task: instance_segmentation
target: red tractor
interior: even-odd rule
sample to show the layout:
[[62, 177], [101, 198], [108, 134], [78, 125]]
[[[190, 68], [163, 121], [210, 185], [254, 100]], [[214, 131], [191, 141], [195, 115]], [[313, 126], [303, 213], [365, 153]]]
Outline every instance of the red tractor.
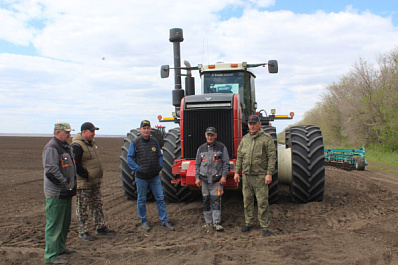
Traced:
[[[169, 70], [174, 68], [175, 88], [172, 92], [172, 102], [175, 109], [171, 118], [163, 118], [159, 116], [159, 122], [174, 122], [180, 126], [167, 131], [164, 139], [162, 180], [165, 198], [169, 201], [174, 202], [190, 201], [193, 197], [193, 190], [196, 190], [194, 165], [197, 148], [205, 141], [204, 133], [206, 128], [212, 126], [218, 130], [218, 140], [224, 144], [229, 151], [231, 170], [224, 188], [229, 189], [237, 189], [238, 185], [233, 179], [237, 150], [242, 137], [248, 132], [247, 119], [250, 115], [257, 114], [262, 122], [262, 129], [273, 137], [278, 153], [277, 168], [273, 176], [273, 181], [269, 188], [269, 203], [275, 203], [279, 197], [279, 184], [286, 184], [290, 186], [290, 194], [293, 201], [299, 203], [304, 203], [323, 200], [325, 187], [325, 175], [323, 139], [320, 129], [315, 126], [295, 126], [286, 131], [286, 145], [277, 145], [276, 127], [270, 126], [270, 121], [281, 119], [292, 119], [294, 114], [286, 115], [276, 115], [274, 109], [269, 116], [264, 110], [257, 111], [257, 104], [255, 98], [255, 76], [251, 68], [268, 66], [268, 73], [278, 73], [278, 65], [276, 60], [270, 60], [266, 63], [255, 64], [241, 63], [218, 63], [210, 65], [200, 65], [193, 67], [185, 61], [185, 67], [181, 67], [180, 58], [180, 44], [183, 40], [183, 33], [182, 29], [175, 28], [170, 30], [170, 40], [174, 47], [174, 67], [170, 68], [167, 64], [161, 67], [161, 78], [169, 77]], [[198, 70], [201, 78], [201, 95], [195, 95], [194, 79], [191, 75], [192, 70]], [[123, 151], [122, 158], [122, 180], [127, 181], [135, 177], [126, 175], [128, 170], [125, 166]], [[185, 76], [185, 90], [181, 85], [181, 76]], [[187, 72], [181, 75], [182, 70]]]

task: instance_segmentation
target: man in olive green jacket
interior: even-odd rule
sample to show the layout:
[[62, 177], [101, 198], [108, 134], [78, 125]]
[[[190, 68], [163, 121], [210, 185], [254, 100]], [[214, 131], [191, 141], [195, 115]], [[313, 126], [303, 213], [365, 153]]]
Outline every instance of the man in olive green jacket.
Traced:
[[274, 173], [276, 161], [276, 148], [272, 137], [261, 129], [261, 123], [258, 116], [253, 115], [248, 118], [248, 125], [250, 133], [246, 134], [242, 139], [238, 148], [234, 178], [236, 182], [240, 182], [240, 171], [242, 171], [242, 189], [244, 204], [245, 226], [240, 230], [243, 232], [249, 232], [254, 225], [254, 196], [256, 196], [258, 207], [258, 217], [262, 231], [262, 235], [266, 237], [270, 236], [268, 229], [270, 221], [270, 214], [268, 202], [268, 185], [272, 183], [272, 174]]
[[99, 129], [89, 122], [85, 122], [81, 127], [81, 133], [76, 134], [73, 138], [72, 145], [76, 163], [77, 171], [77, 191], [76, 210], [79, 233], [79, 237], [86, 241], [93, 241], [94, 239], [89, 233], [88, 223], [89, 213], [89, 208], [93, 216], [94, 222], [96, 226], [96, 235], [103, 235], [114, 234], [115, 232], [106, 227], [102, 208], [103, 206], [100, 188], [103, 172], [102, 164], [99, 155], [98, 148], [94, 141], [95, 131]]

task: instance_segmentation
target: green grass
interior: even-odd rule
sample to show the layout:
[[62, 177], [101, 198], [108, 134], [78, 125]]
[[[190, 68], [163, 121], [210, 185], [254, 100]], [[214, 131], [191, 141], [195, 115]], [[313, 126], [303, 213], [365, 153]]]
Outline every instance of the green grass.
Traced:
[[372, 148], [369, 148], [365, 149], [365, 157], [368, 162], [371, 161], [373, 161], [389, 165], [398, 167], [398, 153], [390, 152], [382, 152]]

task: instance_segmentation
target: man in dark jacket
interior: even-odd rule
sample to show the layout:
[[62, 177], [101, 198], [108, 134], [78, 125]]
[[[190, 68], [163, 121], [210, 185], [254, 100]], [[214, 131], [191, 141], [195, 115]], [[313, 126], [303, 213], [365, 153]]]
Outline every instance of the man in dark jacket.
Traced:
[[221, 232], [224, 228], [220, 225], [221, 219], [221, 197], [223, 193], [223, 185], [226, 183], [226, 179], [229, 173], [229, 157], [227, 149], [221, 142], [216, 141], [217, 135], [217, 130], [213, 127], [208, 127], [205, 132], [206, 143], [200, 146], [197, 151], [195, 165], [195, 170], [196, 186], [201, 187], [203, 199], [203, 207], [205, 222], [206, 222], [205, 226], [214, 226], [214, 229]]
[[149, 231], [150, 229], [146, 215], [146, 204], [148, 188], [149, 186], [156, 200], [160, 219], [162, 224], [162, 227], [173, 232], [174, 228], [170, 223], [166, 211], [166, 207], [161, 180], [160, 181], [159, 172], [161, 171], [163, 162], [163, 156], [158, 142], [155, 138], [150, 136], [151, 130], [151, 126], [148, 120], [141, 121], [140, 129], [141, 135], [132, 141], [129, 147], [127, 158], [128, 165], [135, 173], [135, 178], [137, 189], [137, 202], [138, 214], [141, 220], [142, 227], [145, 231]]
[[44, 148], [43, 153], [44, 181], [44, 191], [46, 198], [46, 219], [45, 236], [46, 246], [44, 254], [44, 258], [46, 263], [60, 264], [68, 262], [63, 259], [59, 259], [58, 256], [64, 254], [68, 254], [75, 251], [71, 249], [67, 249], [65, 244], [71, 220], [71, 206], [72, 198], [76, 193], [76, 170], [71, 147], [67, 142], [70, 136], [71, 128], [70, 124], [65, 122], [60, 122], [55, 124], [54, 131], [54, 137], [48, 142]]
[[103, 175], [103, 169], [97, 146], [94, 139], [95, 135], [95, 131], [100, 129], [89, 122], [84, 122], [81, 127], [81, 133], [76, 134], [73, 138], [72, 142], [72, 146], [75, 157], [77, 172], [77, 185], [76, 208], [77, 221], [78, 223], [79, 237], [86, 241], [93, 241], [94, 239], [89, 233], [88, 223], [89, 217], [89, 209], [93, 216], [97, 235], [105, 235], [114, 234], [116, 231], [111, 230], [106, 226], [103, 211], [103, 206], [101, 192], [100, 188]]

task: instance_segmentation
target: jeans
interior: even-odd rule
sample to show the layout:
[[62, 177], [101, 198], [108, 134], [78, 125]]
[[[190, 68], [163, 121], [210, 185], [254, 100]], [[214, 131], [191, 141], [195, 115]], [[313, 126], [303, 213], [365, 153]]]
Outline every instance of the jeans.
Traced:
[[166, 206], [163, 193], [163, 189], [161, 181], [159, 176], [149, 179], [144, 179], [136, 178], [137, 194], [137, 205], [139, 218], [141, 219], [141, 224], [149, 222], [146, 216], [146, 205], [145, 205], [147, 198], [147, 191], [149, 186], [156, 200], [160, 220], [162, 224], [168, 223], [168, 217], [166, 211]]

